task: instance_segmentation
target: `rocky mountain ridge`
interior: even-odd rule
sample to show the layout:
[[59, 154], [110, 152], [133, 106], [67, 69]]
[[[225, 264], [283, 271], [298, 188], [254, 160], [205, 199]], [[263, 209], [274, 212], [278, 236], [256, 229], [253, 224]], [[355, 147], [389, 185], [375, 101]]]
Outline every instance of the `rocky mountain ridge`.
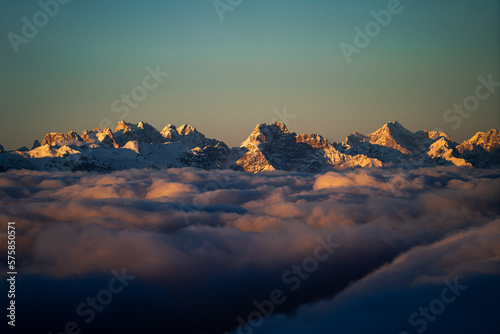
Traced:
[[0, 144], [0, 171], [15, 169], [48, 170], [66, 170], [109, 171], [134, 168], [168, 168], [191, 167], [206, 169], [229, 169], [257, 173], [277, 170], [307, 172], [320, 172], [345, 167], [396, 167], [411, 164], [416, 166], [452, 165], [484, 168], [500, 165], [500, 133], [493, 129], [486, 133], [479, 132], [469, 140], [459, 144], [444, 132], [424, 131], [411, 132], [397, 122], [389, 122], [368, 136], [357, 132], [348, 135], [344, 143], [331, 143], [319, 134], [297, 134], [291, 131], [281, 122], [258, 124], [246, 140], [238, 147], [230, 148], [222, 141], [207, 138], [190, 125], [175, 126], [168, 124], [161, 132], [149, 124], [142, 122], [135, 124], [120, 121], [113, 132], [110, 128], [85, 131], [81, 134], [75, 132], [47, 134], [41, 143], [36, 139], [31, 150], [25, 147], [18, 150], [5, 151]]

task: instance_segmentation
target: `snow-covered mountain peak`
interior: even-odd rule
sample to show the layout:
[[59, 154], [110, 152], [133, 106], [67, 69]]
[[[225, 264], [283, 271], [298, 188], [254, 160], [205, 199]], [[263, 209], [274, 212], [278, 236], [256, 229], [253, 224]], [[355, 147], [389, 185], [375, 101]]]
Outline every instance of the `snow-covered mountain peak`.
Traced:
[[327, 148], [331, 145], [328, 140], [317, 134], [302, 134], [296, 136], [296, 142], [299, 143], [303, 143], [308, 144], [308, 145], [317, 149], [323, 149]]
[[143, 121], [133, 125], [122, 121], [117, 124], [115, 133], [109, 128], [84, 131], [81, 136], [73, 131], [66, 133], [51, 133], [46, 135], [41, 146], [36, 141], [31, 150], [25, 148], [5, 152], [0, 146], [0, 172], [12, 169], [108, 171], [131, 168], [165, 168], [189, 166], [208, 169], [215, 168], [227, 168], [257, 173], [266, 171], [279, 170], [309, 172], [320, 172], [342, 167], [396, 166], [410, 163], [417, 166], [449, 165], [487, 167], [500, 165], [500, 133], [496, 130], [491, 130], [486, 133], [479, 132], [469, 140], [459, 145], [443, 132], [422, 130], [414, 133], [406, 129], [399, 122], [389, 122], [368, 136], [358, 132], [348, 135], [344, 144], [331, 143], [319, 134], [298, 134], [289, 131], [283, 122], [258, 124], [242, 146], [231, 149], [224, 143], [215, 139], [208, 139], [191, 125], [184, 125], [178, 128], [169, 123], [161, 132]]
[[444, 136], [440, 136], [435, 142], [431, 144], [426, 154], [431, 158], [443, 163], [451, 163], [457, 166], [465, 166], [470, 167], [473, 165], [462, 158], [461, 158], [457, 150], [455, 149], [457, 145], [454, 141], [448, 139]]
[[68, 144], [73, 144], [76, 142], [83, 142], [83, 140], [75, 131], [71, 131], [66, 134], [60, 133], [52, 133], [45, 135], [44, 140], [43, 140], [41, 145], [51, 145], [49, 146], [57, 145], [62, 146]]
[[194, 127], [190, 125], [184, 124], [177, 129], [177, 133], [182, 136], [184, 136], [189, 135], [189, 134], [194, 132], [198, 132], [195, 127]]
[[153, 132], [157, 132], [157, 131], [154, 127], [147, 123], [141, 121], [137, 124], [128, 123], [124, 121], [119, 121], [114, 132], [116, 133], [121, 132], [125, 132], [142, 130], [147, 131]]
[[99, 133], [102, 135], [105, 136], [107, 135], [112, 136], [113, 134], [109, 126], [107, 127]]
[[426, 134], [428, 138], [433, 139], [431, 140], [436, 140], [441, 137], [443, 137], [450, 141], [453, 141], [453, 139], [447, 134], [443, 132], [439, 131], [435, 131], [419, 130], [421, 131], [417, 131], [417, 133], [421, 132]]
[[[188, 148], [193, 150], [197, 148], [204, 149], [210, 146], [210, 150], [214, 149], [218, 152], [219, 150], [226, 151], [230, 151], [226, 144], [220, 141], [213, 139], [208, 139], [193, 126], [185, 124], [177, 128], [176, 126], [171, 124], [167, 124], [167, 126], [162, 130], [161, 134], [164, 138], [166, 142], [180, 142], [187, 146]], [[214, 155], [214, 151], [211, 151], [212, 156], [218, 155], [217, 159], [221, 158], [219, 153], [215, 154]]]
[[388, 136], [409, 137], [413, 135], [413, 132], [412, 132], [408, 130], [398, 122], [396, 120], [395, 122], [389, 121], [384, 126], [373, 133], [370, 135], [375, 136], [381, 136], [382, 134]]
[[272, 123], [272, 126], [275, 126], [279, 128], [282, 132], [286, 134], [290, 133], [286, 126], [283, 122], [279, 121]]
[[465, 151], [472, 151], [476, 149], [481, 149], [487, 152], [491, 152], [500, 149], [500, 135], [499, 131], [495, 129], [492, 129], [486, 133], [482, 132], [476, 133], [472, 138], [467, 141], [463, 142], [458, 148], [461, 153]]
[[132, 129], [132, 124], [128, 123], [124, 121], [119, 121], [114, 131], [115, 133], [121, 131], [131, 131]]
[[370, 139], [370, 143], [383, 146], [389, 147], [397, 150], [404, 154], [411, 154], [414, 147], [414, 143], [413, 138], [414, 133], [410, 131], [403, 127], [400, 123], [396, 122], [388, 122], [381, 128], [369, 135]]
[[349, 148], [357, 146], [364, 142], [368, 142], [370, 141], [370, 137], [356, 131], [357, 132], [347, 135], [344, 145], [346, 145], [348, 149]]
[[264, 143], [277, 142], [277, 141], [295, 139], [295, 133], [290, 132], [282, 122], [276, 122], [269, 125], [265, 123], [261, 123], [256, 126], [250, 136], [242, 143], [241, 147], [249, 147], [258, 146]]
[[177, 129], [174, 125], [170, 124], [169, 124], [161, 131], [161, 135], [165, 138], [166, 138], [168, 142], [175, 142], [180, 140], [180, 136], [177, 131]]
[[157, 129], [147, 123], [143, 122], [139, 122], [138, 124], [133, 124], [122, 121], [119, 121], [113, 135], [116, 142], [120, 147], [124, 146], [127, 142], [131, 141], [135, 141], [147, 143], [159, 143], [166, 142], [164, 138]]
[[171, 124], [167, 124], [163, 129], [161, 132], [161, 133], [169, 131], [177, 131], [177, 129], [175, 125]]

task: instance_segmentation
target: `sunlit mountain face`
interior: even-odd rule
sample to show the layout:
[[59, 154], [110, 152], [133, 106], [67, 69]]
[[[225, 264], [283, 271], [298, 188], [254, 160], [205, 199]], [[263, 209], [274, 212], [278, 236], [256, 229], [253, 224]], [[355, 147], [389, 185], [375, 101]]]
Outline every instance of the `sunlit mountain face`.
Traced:
[[161, 132], [147, 123], [131, 124], [120, 120], [113, 132], [109, 127], [85, 131], [81, 134], [71, 131], [67, 133], [48, 133], [41, 143], [36, 139], [31, 150], [27, 148], [5, 152], [0, 155], [0, 170], [19, 169], [73, 171], [81, 170], [105, 172], [135, 168], [161, 169], [166, 168], [194, 167], [208, 170], [217, 169], [237, 170], [256, 173], [273, 171], [322, 172], [348, 167], [387, 167], [404, 169], [431, 166], [451, 165], [473, 167], [490, 167], [500, 164], [500, 133], [494, 129], [487, 132], [479, 132], [469, 140], [459, 144], [444, 132], [421, 130], [413, 133], [397, 122], [389, 122], [367, 136], [357, 132], [349, 134], [343, 143], [330, 142], [319, 134], [297, 134], [288, 130], [284, 122], [264, 123], [258, 124], [242, 145], [230, 149], [223, 141], [208, 138], [189, 124], [177, 128], [169, 123]]

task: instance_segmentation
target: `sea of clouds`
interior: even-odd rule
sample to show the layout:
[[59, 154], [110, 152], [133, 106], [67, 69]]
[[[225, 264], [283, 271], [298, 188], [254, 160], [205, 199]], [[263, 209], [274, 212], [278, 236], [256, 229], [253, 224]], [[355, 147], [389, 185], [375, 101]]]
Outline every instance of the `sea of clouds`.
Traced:
[[[0, 222], [15, 221], [17, 240], [19, 325], [41, 333], [62, 333], [68, 320], [76, 322], [84, 333], [106, 332], [135, 333], [161, 330], [166, 333], [471, 333], [498, 333], [500, 329], [500, 207], [500, 171], [449, 167], [433, 167], [404, 172], [394, 169], [350, 169], [318, 175], [276, 172], [256, 175], [230, 171], [206, 171], [189, 168], [162, 170], [129, 170], [110, 173], [10, 171], [0, 175]], [[107, 286], [113, 271], [123, 270], [136, 278], [88, 323], [75, 310], [78, 304]], [[1, 291], [5, 291], [6, 260], [0, 263]], [[5, 250], [6, 228], [0, 233], [0, 247]], [[447, 299], [454, 302], [442, 302], [442, 289], [449, 287]], [[454, 294], [447, 284], [466, 287]], [[269, 301], [273, 292], [280, 293], [279, 303]], [[426, 317], [420, 309], [430, 307], [435, 311]]]

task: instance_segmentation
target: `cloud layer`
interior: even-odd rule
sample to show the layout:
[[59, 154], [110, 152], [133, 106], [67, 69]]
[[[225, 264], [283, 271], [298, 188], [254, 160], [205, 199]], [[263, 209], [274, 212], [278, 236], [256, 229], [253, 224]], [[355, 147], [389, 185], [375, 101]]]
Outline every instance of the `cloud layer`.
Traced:
[[[413, 333], [420, 328], [408, 324], [408, 317], [443, 287], [443, 280], [459, 279], [469, 284], [468, 291], [437, 320], [428, 326], [430, 331], [444, 328], [453, 313], [452, 309], [470, 311], [470, 322], [488, 331], [498, 330], [497, 323], [485, 320], [491, 310], [498, 310], [499, 301], [494, 299], [474, 309], [469, 305], [482, 301], [500, 275], [500, 250], [498, 246], [500, 223], [500, 170], [482, 170], [438, 167], [417, 169], [405, 174], [389, 169], [358, 169], [327, 173], [322, 175], [279, 173], [257, 175], [228, 171], [204, 171], [187, 168], [161, 171], [133, 170], [104, 174], [13, 171], [0, 175], [0, 221], [16, 221], [20, 281], [35, 280], [32, 300], [49, 300], [54, 288], [63, 281], [68, 294], [48, 303], [47, 310], [58, 303], [73, 309], [88, 294], [70, 287], [82, 285], [89, 287], [101, 279], [109, 278], [111, 269], [124, 269], [138, 278], [102, 318], [87, 326], [90, 332], [97, 332], [116, 321], [123, 332], [160, 328], [178, 333], [217, 333], [231, 330], [244, 332], [237, 319], [245, 319], [255, 308], [253, 302], [268, 298], [271, 291], [278, 289], [286, 294], [286, 302], [276, 306], [275, 314], [250, 330], [256, 333], [325, 333], [329, 328], [341, 333], [406, 331]], [[332, 255], [304, 278], [294, 272], [283, 281], [284, 273], [307, 262], [318, 246], [318, 238], [340, 245]], [[67, 316], [40, 322], [40, 328], [56, 332], [77, 315], [73, 312]], [[138, 314], [149, 320], [141, 325], [119, 315], [131, 314], [137, 303], [143, 305]], [[290, 280], [298, 277], [300, 286], [292, 291]], [[20, 305], [29, 301], [20, 297]], [[6, 272], [3, 261], [1, 272]]]

